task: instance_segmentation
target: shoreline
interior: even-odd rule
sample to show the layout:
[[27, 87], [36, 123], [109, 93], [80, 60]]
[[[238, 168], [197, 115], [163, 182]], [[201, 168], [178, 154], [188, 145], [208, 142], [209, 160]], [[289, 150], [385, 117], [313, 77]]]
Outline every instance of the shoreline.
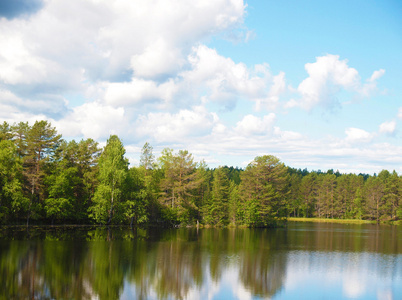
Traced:
[[[376, 221], [365, 220], [353, 219], [339, 219], [319, 218], [314, 218], [294, 217], [291, 217], [287, 218], [288, 223], [289, 222], [303, 222], [324, 223], [332, 223], [353, 224], [377, 224]], [[378, 224], [397, 225], [402, 225], [402, 223], [399, 219], [399, 221], [382, 221]]]

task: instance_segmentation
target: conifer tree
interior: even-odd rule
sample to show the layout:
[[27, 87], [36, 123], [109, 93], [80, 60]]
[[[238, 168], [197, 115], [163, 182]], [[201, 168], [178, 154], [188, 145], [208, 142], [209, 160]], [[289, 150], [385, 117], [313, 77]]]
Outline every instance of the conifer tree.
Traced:
[[212, 189], [211, 196], [209, 203], [208, 203], [206, 219], [207, 223], [214, 225], [225, 225], [228, 223], [229, 217], [228, 205], [230, 192], [230, 184], [226, 174], [223, 168], [219, 167], [220, 168], [215, 169], [213, 173]]
[[365, 205], [366, 211], [365, 216], [372, 220], [380, 221], [382, 200], [384, 192], [384, 188], [382, 180], [378, 177], [373, 176], [368, 178], [365, 184], [364, 189], [364, 195], [366, 206]]
[[268, 155], [256, 157], [247, 167], [240, 177], [242, 181], [240, 186], [242, 203], [244, 211], [244, 223], [249, 226], [256, 227], [275, 225], [276, 221], [280, 218], [286, 216], [285, 205], [287, 178], [286, 169], [283, 163], [280, 162], [278, 158]]
[[196, 163], [194, 163], [192, 155], [186, 150], [180, 150], [177, 155], [172, 155], [171, 149], [164, 149], [163, 154], [160, 159], [160, 163], [164, 171], [164, 178], [160, 181], [161, 193], [160, 200], [170, 212], [168, 218], [173, 218], [180, 222], [187, 222], [197, 218], [198, 212], [194, 195], [194, 193], [201, 183], [201, 180], [197, 178], [197, 174], [195, 171]]
[[49, 122], [43, 120], [41, 121], [36, 121], [26, 134], [26, 156], [24, 156], [24, 174], [27, 180], [26, 181], [30, 196], [29, 195], [30, 201], [29, 210], [27, 218], [27, 224], [29, 224], [30, 216], [39, 217], [45, 196], [45, 191], [43, 185], [43, 180], [46, 174], [45, 165], [53, 159], [53, 156], [61, 141], [61, 135], [57, 133], [56, 128], [52, 127]]
[[148, 171], [149, 170], [153, 169], [154, 165], [154, 161], [153, 148], [147, 141], [143, 146], [140, 161], [140, 166], [142, 166], [146, 171], [145, 170], [145, 175], [147, 175]]

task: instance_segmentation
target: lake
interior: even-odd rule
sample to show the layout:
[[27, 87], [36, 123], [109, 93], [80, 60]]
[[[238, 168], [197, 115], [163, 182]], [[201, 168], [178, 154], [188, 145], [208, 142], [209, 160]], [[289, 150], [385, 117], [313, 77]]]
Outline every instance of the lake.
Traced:
[[32, 227], [28, 230], [24, 227], [0, 227], [0, 299], [200, 299], [402, 299], [402, 226], [370, 225], [289, 222], [287, 228], [273, 229], [168, 229], [150, 230], [115, 227], [111, 228], [81, 227]]

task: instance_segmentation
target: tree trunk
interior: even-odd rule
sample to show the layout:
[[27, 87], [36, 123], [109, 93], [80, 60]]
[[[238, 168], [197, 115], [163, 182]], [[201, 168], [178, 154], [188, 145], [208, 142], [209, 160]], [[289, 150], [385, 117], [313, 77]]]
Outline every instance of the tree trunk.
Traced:
[[111, 222], [113, 209], [114, 199], [114, 191], [112, 188], [111, 201], [111, 207], [109, 213], [109, 218], [107, 224], [109, 225]]

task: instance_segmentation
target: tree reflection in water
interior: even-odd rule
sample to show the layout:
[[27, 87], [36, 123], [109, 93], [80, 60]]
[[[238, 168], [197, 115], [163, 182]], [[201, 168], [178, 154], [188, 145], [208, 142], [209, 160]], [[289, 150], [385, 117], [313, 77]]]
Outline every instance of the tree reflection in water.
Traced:
[[[328, 252], [335, 251], [349, 252], [378, 251], [392, 254], [401, 250], [399, 232], [387, 229], [380, 235], [376, 230], [363, 228], [351, 231], [345, 226], [343, 244], [337, 228], [331, 228], [327, 225], [314, 230], [256, 229], [201, 229], [151, 230], [119, 228], [37, 228], [29, 231], [4, 228], [0, 229], [0, 299], [20, 298], [35, 299], [118, 299], [123, 297], [141, 299], [183, 299], [191, 297], [195, 293], [204, 293], [206, 297], [213, 289], [222, 285], [229, 271], [231, 279], [235, 278], [235, 282], [229, 282], [232, 289], [242, 288], [254, 297], [274, 297], [285, 285], [287, 265], [290, 257], [299, 250]], [[396, 236], [396, 242], [390, 242]]]

